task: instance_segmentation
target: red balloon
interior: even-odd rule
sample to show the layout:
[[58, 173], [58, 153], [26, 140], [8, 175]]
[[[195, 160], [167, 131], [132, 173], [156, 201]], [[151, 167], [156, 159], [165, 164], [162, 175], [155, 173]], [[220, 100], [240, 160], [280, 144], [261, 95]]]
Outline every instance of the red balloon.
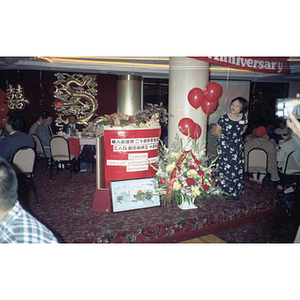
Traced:
[[195, 126], [195, 124], [193, 120], [189, 118], [183, 118], [179, 121], [178, 125], [178, 129], [179, 127], [180, 132], [186, 136], [190, 135], [194, 132]]
[[211, 82], [207, 84], [204, 90], [204, 95], [207, 100], [211, 102], [219, 100], [222, 94], [222, 87], [218, 84], [215, 82]]
[[0, 103], [4, 103], [4, 102], [6, 99], [6, 93], [0, 89]]
[[0, 117], [3, 117], [7, 115], [9, 111], [9, 110], [8, 106], [4, 103], [0, 103]]
[[204, 101], [203, 105], [202, 103], [202, 109], [205, 114], [209, 114], [213, 111], [215, 110], [218, 105], [218, 101], [216, 100], [211, 102], [207, 101]]
[[5, 128], [5, 124], [6, 122], [9, 118], [9, 116], [3, 116], [5, 117], [1, 117], [0, 120], [0, 126], [3, 128]]
[[194, 88], [190, 90], [188, 94], [188, 100], [191, 106], [195, 108], [196, 109], [198, 109], [201, 105], [203, 101], [204, 97], [204, 92], [199, 88]]
[[191, 138], [194, 139], [198, 140], [197, 139], [201, 136], [201, 130], [202, 132], [200, 125], [196, 123], [195, 124], [195, 128], [192, 134], [191, 133]]

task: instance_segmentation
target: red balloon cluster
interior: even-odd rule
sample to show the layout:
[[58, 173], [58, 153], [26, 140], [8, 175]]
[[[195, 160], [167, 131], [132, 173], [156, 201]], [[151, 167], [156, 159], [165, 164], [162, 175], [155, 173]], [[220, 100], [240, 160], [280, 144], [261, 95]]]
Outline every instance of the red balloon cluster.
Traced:
[[180, 132], [186, 136], [190, 136], [193, 139], [198, 139], [201, 135], [201, 128], [199, 124], [195, 123], [192, 119], [188, 118], [183, 118], [179, 121], [178, 126]]
[[[200, 106], [205, 114], [209, 114], [215, 110], [218, 105], [218, 101], [222, 94], [222, 87], [218, 84], [214, 82], [208, 83], [203, 91], [199, 88], [194, 88], [189, 91], [188, 96], [188, 101], [193, 108], [198, 109]], [[178, 127], [181, 133], [187, 136], [189, 136], [193, 139], [198, 139], [201, 135], [201, 128], [199, 124], [195, 123], [192, 119], [188, 118], [183, 118], [178, 122]]]
[[202, 109], [205, 114], [209, 114], [213, 111], [215, 110], [218, 105], [218, 101], [222, 94], [222, 87], [218, 84], [214, 82], [209, 82], [211, 83], [208, 83], [203, 91], [199, 88], [194, 88], [189, 91], [188, 96], [188, 100], [191, 106], [197, 109], [201, 106]]
[[6, 96], [5, 92], [3, 92], [0, 88], [0, 125], [3, 129], [5, 127], [5, 123], [9, 117], [7, 115], [9, 111], [9, 107], [3, 102], [6, 100]]

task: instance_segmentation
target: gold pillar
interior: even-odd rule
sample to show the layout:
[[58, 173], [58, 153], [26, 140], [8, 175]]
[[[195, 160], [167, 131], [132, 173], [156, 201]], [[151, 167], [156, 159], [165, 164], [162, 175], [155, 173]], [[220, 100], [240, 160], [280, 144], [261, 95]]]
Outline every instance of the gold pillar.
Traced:
[[128, 75], [123, 75], [121, 76], [117, 76], [117, 113], [123, 113], [129, 115], [133, 115], [137, 112], [141, 110], [143, 106], [142, 99], [142, 77], [138, 76]]

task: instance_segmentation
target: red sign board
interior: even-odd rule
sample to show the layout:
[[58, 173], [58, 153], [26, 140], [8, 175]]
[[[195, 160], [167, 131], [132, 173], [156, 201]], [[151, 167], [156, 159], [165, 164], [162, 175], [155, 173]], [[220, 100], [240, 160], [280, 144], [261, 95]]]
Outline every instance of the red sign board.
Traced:
[[105, 183], [107, 187], [110, 181], [131, 179], [146, 178], [152, 177], [155, 175], [156, 171], [150, 166], [149, 161], [155, 165], [158, 163], [159, 153], [159, 139], [161, 131], [161, 128], [141, 128], [137, 129], [115, 130], [104, 130], [105, 165]]
[[230, 56], [209, 56], [207, 57], [190, 57], [192, 58], [200, 60], [214, 64], [225, 66], [231, 68], [247, 70], [257, 72], [269, 73], [284, 74], [289, 74], [290, 70], [289, 71], [289, 66], [287, 61], [287, 57], [252, 57]]

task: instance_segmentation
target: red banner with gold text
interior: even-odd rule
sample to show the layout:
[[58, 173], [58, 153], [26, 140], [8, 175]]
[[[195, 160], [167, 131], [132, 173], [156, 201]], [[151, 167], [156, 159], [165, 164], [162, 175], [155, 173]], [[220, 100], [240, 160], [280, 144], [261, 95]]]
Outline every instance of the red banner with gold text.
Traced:
[[230, 68], [247, 70], [257, 72], [267, 73], [284, 74], [289, 74], [290, 72], [289, 66], [288, 64], [287, 57], [253, 57], [231, 56], [210, 56], [206, 57], [189, 57], [218, 65], [225, 66]]
[[161, 128], [139, 128], [141, 129], [113, 130], [104, 130], [105, 163], [105, 183], [107, 187], [109, 185], [109, 181], [142, 178], [146, 178], [155, 176], [156, 172], [149, 164], [149, 160], [154, 165], [158, 164], [159, 154], [159, 139], [161, 131]]

